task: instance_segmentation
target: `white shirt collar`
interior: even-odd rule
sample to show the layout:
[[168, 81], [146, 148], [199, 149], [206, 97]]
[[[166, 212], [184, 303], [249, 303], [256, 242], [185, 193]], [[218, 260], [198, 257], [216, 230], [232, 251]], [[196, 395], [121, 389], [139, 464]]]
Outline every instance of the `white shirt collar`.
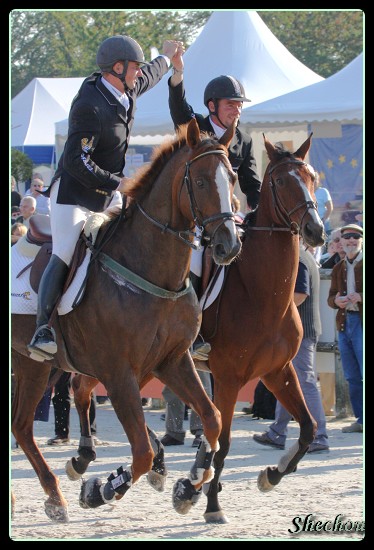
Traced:
[[226, 130], [225, 128], [222, 128], [214, 123], [212, 120], [211, 116], [209, 116], [209, 119], [212, 126], [215, 134], [218, 139], [219, 139], [222, 137]]
[[101, 81], [102, 81], [103, 85], [108, 89], [127, 111], [129, 108], [130, 104], [129, 99], [126, 93], [127, 92], [122, 93], [109, 82], [104, 78], [102, 77]]

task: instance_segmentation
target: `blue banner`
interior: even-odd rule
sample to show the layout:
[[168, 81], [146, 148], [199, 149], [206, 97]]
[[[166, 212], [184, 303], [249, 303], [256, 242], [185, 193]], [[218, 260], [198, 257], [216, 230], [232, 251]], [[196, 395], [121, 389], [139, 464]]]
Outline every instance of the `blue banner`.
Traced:
[[357, 201], [362, 201], [363, 195], [363, 127], [360, 125], [342, 125], [342, 137], [336, 138], [312, 138], [312, 144], [309, 154], [310, 164], [319, 172], [321, 181], [321, 186], [328, 189], [332, 198], [334, 207], [345, 206], [348, 202]]

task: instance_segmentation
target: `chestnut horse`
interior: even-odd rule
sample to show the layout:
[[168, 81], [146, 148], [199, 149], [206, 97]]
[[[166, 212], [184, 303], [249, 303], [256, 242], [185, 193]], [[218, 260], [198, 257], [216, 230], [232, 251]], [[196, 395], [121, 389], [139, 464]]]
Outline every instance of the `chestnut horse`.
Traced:
[[245, 234], [241, 253], [236, 262], [228, 267], [221, 296], [203, 312], [202, 333], [212, 348], [209, 357], [209, 367], [214, 377], [214, 402], [221, 413], [222, 429], [219, 439], [220, 447], [214, 458], [215, 475], [211, 481], [204, 485], [203, 490], [207, 497], [207, 505], [204, 517], [206, 522], [226, 523], [227, 519], [219, 504], [218, 493], [222, 489], [220, 478], [230, 446], [232, 420], [239, 390], [250, 380], [258, 376], [300, 425], [299, 439], [281, 458], [277, 467], [268, 467], [258, 475], [258, 488], [262, 491], [271, 491], [284, 476], [295, 471], [298, 463], [304, 455], [313, 439], [316, 425], [305, 403], [292, 362], [299, 348], [302, 336], [302, 325], [293, 298], [299, 258], [299, 235], [310, 246], [320, 246], [324, 241], [324, 231], [322, 222], [317, 213], [314, 194], [314, 171], [304, 160], [310, 148], [311, 135], [294, 154], [270, 143], [264, 135], [265, 148], [270, 162], [264, 175], [257, 212], [249, 217], [245, 226]]
[[[162, 446], [146, 425], [140, 397], [140, 389], [154, 376], [170, 387], [197, 411], [202, 420], [205, 437], [203, 466], [195, 461], [189, 474], [190, 494], [199, 493], [203, 483], [213, 477], [212, 459], [217, 448], [221, 426], [220, 413], [207, 396], [196, 373], [189, 349], [198, 332], [201, 320], [199, 304], [188, 278], [192, 246], [196, 246], [196, 226], [212, 250], [216, 264], [228, 265], [239, 252], [241, 247], [231, 210], [231, 199], [236, 177], [228, 160], [227, 148], [234, 133], [233, 124], [219, 141], [200, 133], [196, 121], [192, 120], [176, 139], [159, 147], [150, 166], [145, 168], [131, 183], [126, 194], [132, 199], [125, 213], [116, 216], [101, 229], [96, 242], [84, 296], [80, 304], [68, 314], [59, 316], [55, 323], [58, 351], [52, 360], [42, 363], [29, 359], [27, 347], [35, 328], [35, 315], [12, 314], [12, 365], [15, 381], [14, 397], [12, 404], [12, 433], [32, 465], [48, 498], [45, 503], [46, 515], [54, 521], [68, 522], [67, 503], [60, 489], [58, 479], [48, 467], [33, 437], [33, 421], [35, 409], [46, 388], [51, 367], [91, 376], [93, 387], [99, 379], [106, 388], [112, 404], [128, 438], [132, 451], [132, 466], [126, 470], [121, 467], [103, 483], [96, 477], [83, 481], [80, 494], [80, 506], [96, 507], [121, 498], [141, 476], [153, 470], [152, 484], [162, 490], [162, 482], [157, 479], [158, 474], [163, 475], [154, 459], [162, 450]], [[79, 476], [96, 454], [87, 419], [82, 425], [78, 460], [71, 461], [71, 477]], [[88, 408], [89, 393], [85, 392], [78, 411], [84, 420], [83, 409]]]
[[[212, 348], [207, 362], [196, 362], [197, 369], [206, 370], [208, 365], [214, 379], [214, 403], [221, 413], [222, 429], [219, 439], [219, 448], [214, 457], [215, 478], [203, 485], [199, 493], [192, 496], [188, 505], [180, 502], [179, 494], [174, 490], [174, 506], [177, 512], [184, 514], [197, 502], [202, 492], [207, 496], [207, 505], [204, 515], [206, 523], [226, 523], [227, 519], [219, 504], [218, 494], [222, 489], [220, 478], [230, 446], [232, 421], [239, 390], [250, 380], [259, 377], [300, 425], [300, 439], [281, 458], [277, 467], [268, 467], [258, 475], [258, 488], [262, 491], [271, 491], [284, 476], [295, 471], [298, 463], [304, 455], [313, 439], [316, 425], [306, 406], [292, 362], [298, 350], [302, 336], [302, 325], [293, 298], [299, 258], [299, 235], [309, 246], [320, 246], [324, 241], [324, 231], [322, 222], [318, 215], [314, 198], [314, 172], [304, 160], [310, 148], [311, 135], [294, 154], [272, 144], [264, 135], [265, 146], [270, 162], [265, 172], [257, 211], [246, 217], [242, 252], [226, 270], [223, 288], [218, 298], [203, 313], [201, 332]], [[188, 488], [188, 480], [181, 479], [179, 484]]]

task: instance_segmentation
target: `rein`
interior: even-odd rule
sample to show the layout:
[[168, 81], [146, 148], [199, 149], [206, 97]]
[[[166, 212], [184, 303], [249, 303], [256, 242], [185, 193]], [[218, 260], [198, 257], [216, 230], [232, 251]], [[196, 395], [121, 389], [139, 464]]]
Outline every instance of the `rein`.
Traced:
[[[139, 203], [135, 203], [142, 214], [153, 224], [161, 229], [164, 234], [166, 232], [171, 234], [175, 237], [181, 240], [188, 246], [195, 250], [198, 250], [202, 248], [201, 241], [203, 239], [209, 242], [212, 238], [204, 236], [204, 233], [206, 226], [218, 220], [222, 220], [216, 229], [212, 237], [221, 225], [228, 220], [234, 220], [234, 214], [230, 212], [219, 213], [202, 220], [199, 224], [197, 213], [198, 209], [195, 197], [193, 191], [190, 178], [190, 167], [192, 163], [201, 158], [211, 154], [226, 155], [225, 151], [219, 150], [215, 150], [202, 153], [186, 163], [186, 164], [182, 187], [185, 183], [187, 190], [193, 221], [199, 230], [200, 231], [182, 230], [178, 231], [171, 228], [168, 223], [164, 224], [156, 220], [145, 211]], [[194, 241], [198, 241], [198, 244], [189, 240], [189, 237], [193, 237]]]
[[270, 231], [271, 234], [274, 231], [282, 231], [291, 232], [291, 234], [296, 235], [300, 234], [300, 226], [289, 218], [294, 212], [303, 207], [305, 207], [305, 211], [302, 216], [302, 221], [309, 209], [317, 209], [316, 203], [312, 201], [304, 201], [295, 206], [292, 210], [288, 211], [281, 202], [277, 194], [275, 185], [272, 178], [272, 172], [281, 165], [286, 164], [306, 165], [306, 162], [288, 158], [276, 164], [269, 169], [270, 185], [274, 210], [279, 219], [287, 226], [285, 227], [276, 227], [273, 225], [269, 227], [248, 227], [245, 229], [256, 231]]

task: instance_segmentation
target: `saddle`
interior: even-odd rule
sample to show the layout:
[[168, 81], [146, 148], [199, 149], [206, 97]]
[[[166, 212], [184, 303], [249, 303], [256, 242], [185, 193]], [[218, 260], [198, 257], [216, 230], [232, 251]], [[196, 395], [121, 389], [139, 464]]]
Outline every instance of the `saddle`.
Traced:
[[[38, 293], [41, 278], [52, 254], [52, 236], [49, 216], [39, 214], [35, 214], [29, 218], [29, 228], [25, 237], [27, 243], [41, 247], [35, 257], [17, 276], [18, 277], [28, 269], [31, 268], [30, 275], [30, 284], [35, 293]], [[80, 237], [78, 240], [69, 269], [66, 281], [63, 290], [63, 294], [70, 285], [78, 268], [82, 263], [85, 257], [86, 251], [86, 245], [84, 240]]]

